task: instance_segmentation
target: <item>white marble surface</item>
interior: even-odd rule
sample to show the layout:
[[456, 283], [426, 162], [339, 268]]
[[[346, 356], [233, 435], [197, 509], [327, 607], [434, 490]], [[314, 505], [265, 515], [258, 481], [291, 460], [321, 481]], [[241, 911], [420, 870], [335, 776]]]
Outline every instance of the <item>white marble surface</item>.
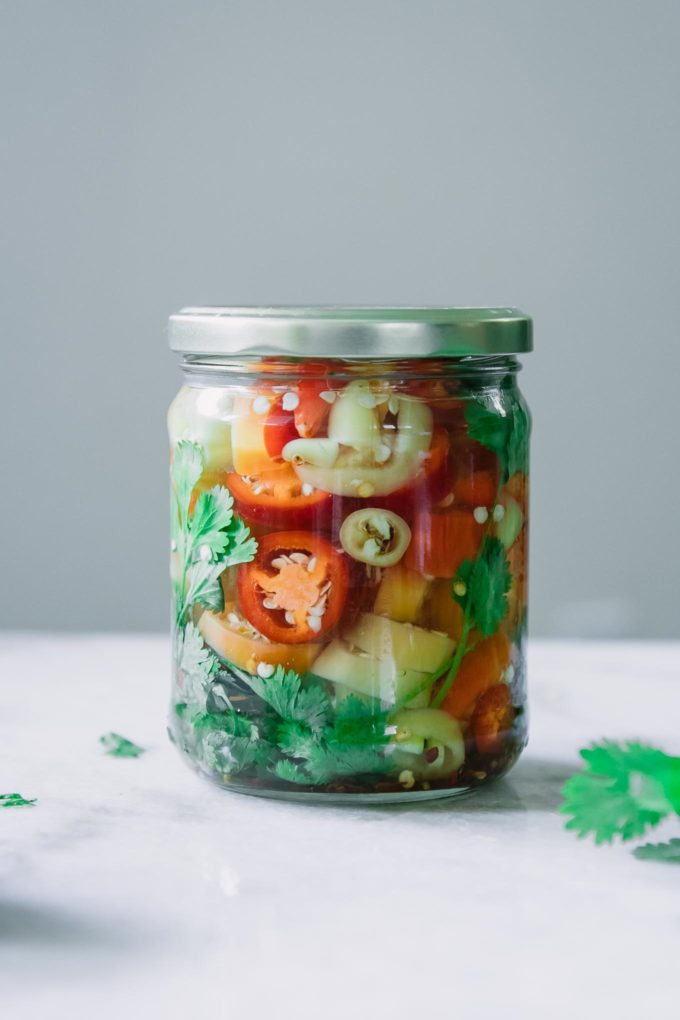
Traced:
[[[185, 768], [164, 735], [169, 647], [161, 637], [61, 637], [6, 635], [0, 639], [0, 791], [39, 797], [36, 807], [0, 811], [0, 1015], [8, 1020], [169, 1017], [401, 1018], [430, 1017], [678, 1017], [680, 934], [680, 869], [633, 859], [627, 847], [597, 848], [566, 833], [555, 810], [563, 781], [577, 764], [576, 748], [600, 736], [649, 739], [680, 753], [680, 645], [533, 644], [530, 663], [532, 730], [531, 745], [509, 778], [468, 800], [383, 808], [334, 807], [281, 803], [222, 793]], [[149, 748], [139, 760], [112, 759], [101, 751], [97, 737], [112, 729]]]

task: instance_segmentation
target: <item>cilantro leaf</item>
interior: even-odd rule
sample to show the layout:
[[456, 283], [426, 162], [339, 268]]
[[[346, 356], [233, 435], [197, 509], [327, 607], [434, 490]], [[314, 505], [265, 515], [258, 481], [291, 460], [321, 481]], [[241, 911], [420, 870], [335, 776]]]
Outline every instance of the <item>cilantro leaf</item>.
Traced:
[[494, 452], [500, 457], [504, 457], [507, 445], [508, 433], [508, 419], [496, 409], [491, 410], [477, 400], [468, 403], [465, 408], [464, 414], [470, 437]]
[[35, 804], [38, 798], [25, 798], [18, 793], [0, 794], [0, 807], [7, 808], [12, 807], [31, 806]]
[[187, 590], [185, 602], [188, 606], [198, 602], [206, 608], [220, 613], [224, 607], [224, 596], [222, 586], [219, 579], [226, 566], [223, 562], [212, 563], [199, 560], [190, 565], [187, 571]]
[[327, 737], [330, 742], [358, 745], [367, 745], [386, 744], [390, 740], [386, 731], [389, 713], [379, 709], [373, 704], [365, 702], [355, 695], [349, 695], [337, 704], [334, 719]]
[[193, 492], [203, 472], [204, 458], [201, 446], [183, 439], [174, 448], [171, 470], [171, 512], [172, 546], [176, 561], [173, 566], [173, 587], [177, 626], [181, 627], [186, 622], [191, 605], [197, 602], [206, 608], [220, 612], [224, 606], [223, 594], [219, 576], [228, 567], [251, 561], [257, 550], [257, 542], [244, 522], [233, 513], [233, 498], [228, 489], [220, 485], [199, 493], [190, 511]]
[[257, 550], [257, 541], [250, 536], [250, 530], [233, 512], [233, 498], [225, 487], [216, 484], [211, 490], [200, 493], [189, 521], [189, 530], [191, 545], [190, 555], [195, 558], [221, 559], [226, 566], [251, 561]]
[[569, 779], [563, 790], [564, 802], [560, 808], [561, 812], [572, 816], [565, 828], [575, 831], [580, 838], [592, 832], [596, 843], [611, 842], [617, 835], [624, 841], [640, 836], [649, 828], [657, 824], [674, 809], [665, 790], [669, 772], [674, 774], [680, 767], [680, 759], [671, 758], [655, 748], [633, 742], [624, 744], [607, 741], [580, 751], [586, 764], [584, 770]]
[[633, 852], [635, 857], [641, 860], [651, 860], [660, 862], [680, 864], [680, 838], [675, 838], [666, 843], [658, 843], [656, 844], [648, 843], [636, 848]]
[[530, 428], [530, 420], [528, 411], [517, 403], [513, 403], [511, 415], [512, 425], [508, 436], [507, 449], [507, 472], [508, 478], [517, 472], [527, 473], [528, 468], [528, 443]]
[[285, 759], [276, 763], [273, 770], [275, 775], [283, 781], [302, 785], [311, 785], [311, 781], [301, 766]]
[[177, 659], [178, 663], [178, 668], [184, 675], [182, 693], [192, 701], [200, 701], [204, 699], [212, 681], [219, 668], [219, 662], [215, 655], [205, 644], [198, 628], [191, 622], [186, 625], [182, 634], [181, 645]]
[[312, 752], [318, 738], [306, 723], [288, 720], [280, 723], [274, 729], [273, 736], [276, 743], [281, 752], [294, 758], [307, 758]]
[[257, 737], [251, 733], [244, 735], [236, 735], [225, 730], [211, 729], [204, 737], [202, 743], [202, 757], [209, 769], [224, 775], [236, 774], [256, 762], [258, 758], [258, 744]]
[[285, 671], [280, 665], [271, 677], [264, 678], [257, 675], [247, 677], [247, 681], [252, 688], [283, 720], [305, 723], [313, 733], [320, 733], [324, 726], [330, 711], [330, 701], [324, 689], [317, 686], [303, 687], [301, 677], [292, 670]]
[[345, 745], [338, 743], [318, 743], [311, 751], [306, 761], [306, 768], [314, 784], [318, 785], [329, 782], [337, 778], [359, 774], [373, 774], [385, 771], [389, 768], [389, 763], [378, 748], [361, 745]]
[[510, 567], [504, 546], [498, 538], [486, 536], [483, 541], [477, 558], [473, 561], [467, 560], [462, 563], [454, 579], [452, 590], [453, 597], [469, 616], [472, 624], [486, 637], [494, 633], [505, 616], [508, 609], [507, 595], [510, 589], [512, 578]]
[[189, 715], [183, 713], [182, 718], [187, 724], [188, 731], [195, 740], [194, 754], [201, 760], [207, 770], [224, 775], [232, 775], [267, 758], [268, 750], [262, 743], [259, 728], [253, 721], [233, 710], [222, 713], [196, 711]]
[[188, 519], [190, 502], [192, 493], [202, 474], [204, 462], [200, 445], [183, 439], [175, 445], [171, 467], [171, 483], [177, 505], [180, 527], [185, 526]]
[[465, 406], [465, 417], [470, 437], [496, 453], [500, 464], [503, 481], [507, 481], [510, 476], [518, 471], [526, 472], [528, 463], [528, 442], [530, 423], [528, 413], [522, 404], [514, 399], [509, 409], [496, 406], [492, 409], [478, 401], [472, 401]]
[[124, 737], [114, 732], [111, 732], [100, 737], [99, 741], [105, 749], [107, 754], [114, 757], [128, 757], [137, 758], [146, 750]]
[[227, 531], [229, 542], [225, 555], [225, 565], [232, 566], [249, 562], [254, 559], [258, 547], [257, 540], [250, 534], [250, 530], [240, 518], [234, 517]]
[[229, 543], [229, 537], [225, 531], [233, 520], [233, 499], [227, 489], [217, 484], [211, 490], [199, 492], [189, 524], [193, 556], [204, 556], [207, 550], [214, 558], [224, 553]]

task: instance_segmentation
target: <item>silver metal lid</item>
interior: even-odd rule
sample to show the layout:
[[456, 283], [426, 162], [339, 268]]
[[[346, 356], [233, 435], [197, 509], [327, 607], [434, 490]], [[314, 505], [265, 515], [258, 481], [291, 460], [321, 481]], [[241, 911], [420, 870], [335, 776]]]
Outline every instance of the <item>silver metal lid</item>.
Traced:
[[457, 357], [524, 353], [532, 349], [532, 320], [515, 308], [390, 308], [323, 306], [295, 307], [189, 307], [172, 316], [169, 323], [170, 349], [186, 354], [195, 355], [310, 357], [356, 359], [404, 359], [434, 357]]

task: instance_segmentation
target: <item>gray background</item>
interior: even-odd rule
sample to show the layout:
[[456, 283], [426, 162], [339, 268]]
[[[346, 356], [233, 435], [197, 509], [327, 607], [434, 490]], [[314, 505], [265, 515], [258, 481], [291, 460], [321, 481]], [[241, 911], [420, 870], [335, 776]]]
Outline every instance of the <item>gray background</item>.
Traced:
[[183, 304], [297, 302], [516, 304], [536, 316], [537, 352], [526, 358], [522, 384], [534, 412], [531, 618], [534, 634], [680, 637], [677, 295], [680, 278], [680, 5], [677, 1], [379, 2], [228, 2], [224, 0], [5, 0], [0, 5], [3, 242], [2, 297], [3, 388], [1, 618], [4, 627], [64, 629], [158, 629], [168, 622], [165, 410], [180, 377], [165, 344], [165, 317]]

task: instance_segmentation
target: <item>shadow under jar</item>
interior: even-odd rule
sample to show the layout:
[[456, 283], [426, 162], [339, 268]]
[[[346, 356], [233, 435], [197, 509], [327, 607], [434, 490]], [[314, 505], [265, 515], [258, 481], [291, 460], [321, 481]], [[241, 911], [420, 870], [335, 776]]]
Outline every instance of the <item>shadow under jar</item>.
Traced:
[[328, 801], [400, 801], [459, 795], [508, 771], [527, 742], [525, 647], [526, 642], [529, 412], [516, 384], [517, 354], [531, 350], [531, 319], [514, 309], [232, 308], [187, 308], [170, 319], [170, 347], [183, 355], [184, 384], [168, 412], [171, 459], [171, 572], [173, 595], [173, 672], [170, 734], [193, 767], [230, 791], [277, 797]]

